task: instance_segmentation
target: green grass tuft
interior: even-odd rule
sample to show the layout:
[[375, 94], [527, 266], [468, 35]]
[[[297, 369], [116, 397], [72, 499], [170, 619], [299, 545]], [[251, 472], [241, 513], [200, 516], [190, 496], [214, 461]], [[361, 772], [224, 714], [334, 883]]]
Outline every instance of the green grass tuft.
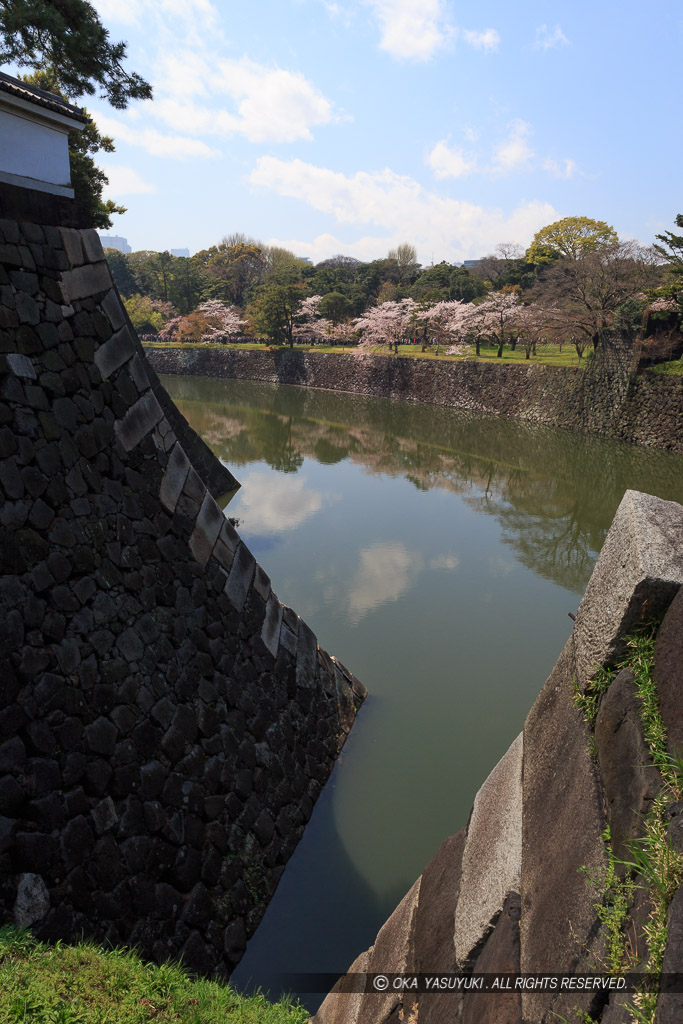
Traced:
[[[628, 668], [634, 676], [644, 737], [653, 761], [662, 776], [664, 785], [643, 824], [643, 835], [627, 844], [632, 860], [623, 863], [630, 869], [627, 877], [620, 880], [615, 873], [616, 863], [610, 842], [609, 829], [603, 834], [609, 864], [603, 880], [588, 879], [600, 894], [600, 902], [596, 907], [607, 944], [607, 968], [616, 974], [632, 969], [632, 959], [627, 947], [624, 926], [636, 887], [646, 888], [651, 908], [650, 915], [643, 929], [648, 948], [648, 960], [644, 968], [648, 976], [661, 973], [667, 938], [668, 907], [674, 894], [683, 883], [683, 857], [668, 843], [666, 810], [671, 802], [681, 800], [683, 795], [683, 758], [678, 753], [671, 755], [667, 748], [666, 731], [661, 717], [653, 671], [656, 630], [654, 626], [626, 639], [626, 654], [614, 670], [601, 669], [581, 692], [573, 681], [573, 701], [582, 712], [588, 724], [593, 728], [601, 699], [620, 669]], [[654, 1024], [658, 998], [657, 993], [641, 992], [635, 994], [628, 1008], [632, 1020], [638, 1024]]]
[[286, 999], [274, 1004], [261, 995], [242, 997], [229, 986], [206, 980], [194, 980], [179, 966], [168, 964], [157, 966], [143, 963], [132, 951], [118, 950], [104, 951], [88, 941], [72, 947], [61, 943], [51, 946], [35, 941], [29, 933], [6, 926], [0, 929], [0, 1024], [120, 1024], [284, 1024], [303, 1024], [310, 1018], [305, 1008]]

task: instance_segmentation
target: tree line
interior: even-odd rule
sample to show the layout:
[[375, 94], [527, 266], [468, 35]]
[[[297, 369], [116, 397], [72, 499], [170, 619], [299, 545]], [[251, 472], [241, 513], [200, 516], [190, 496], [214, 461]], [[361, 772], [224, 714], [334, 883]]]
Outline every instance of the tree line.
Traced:
[[265, 245], [239, 232], [225, 237], [221, 242], [188, 258], [147, 251], [126, 254], [107, 249], [111, 271], [136, 329], [143, 334], [159, 334], [168, 340], [211, 341], [251, 337], [282, 344], [320, 341], [360, 344], [364, 347], [410, 339], [425, 347], [470, 344], [494, 344], [501, 356], [504, 344], [525, 344], [527, 358], [539, 340], [572, 343], [580, 359], [588, 348], [597, 348], [608, 330], [656, 339], [661, 349], [665, 339], [671, 354], [683, 340], [681, 333], [683, 305], [683, 237], [666, 231], [652, 247], [621, 239], [607, 222], [569, 216], [538, 231], [528, 249], [505, 243], [470, 268], [444, 262], [421, 268], [413, 246], [404, 242], [381, 259], [365, 262], [341, 254], [314, 265], [281, 248]]

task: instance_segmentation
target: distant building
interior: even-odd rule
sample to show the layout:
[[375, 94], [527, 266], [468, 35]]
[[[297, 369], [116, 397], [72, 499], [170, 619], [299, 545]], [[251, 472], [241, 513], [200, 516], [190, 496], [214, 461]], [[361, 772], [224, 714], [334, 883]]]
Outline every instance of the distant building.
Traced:
[[478, 265], [481, 263], [481, 259], [474, 260], [464, 260], [463, 265], [468, 268], [470, 268]]
[[181, 248], [177, 249], [171, 249], [170, 252], [172, 256], [184, 258], [190, 258], [190, 253], [189, 248]]
[[68, 146], [68, 132], [82, 129], [88, 120], [80, 109], [57, 96], [0, 72], [0, 136], [2, 143], [0, 150], [0, 182], [73, 198]]
[[126, 238], [114, 235], [100, 235], [100, 239], [101, 243], [104, 248], [112, 248], [124, 253], [130, 253], [132, 250]]
[[298, 259], [309, 263], [313, 263], [310, 257], [306, 256], [300, 256], [296, 258]]

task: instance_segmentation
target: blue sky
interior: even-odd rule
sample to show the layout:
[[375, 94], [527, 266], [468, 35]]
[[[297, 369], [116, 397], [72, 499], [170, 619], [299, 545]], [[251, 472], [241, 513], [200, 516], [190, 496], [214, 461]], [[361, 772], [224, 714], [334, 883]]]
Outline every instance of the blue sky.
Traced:
[[537, 229], [565, 215], [583, 215], [607, 221], [623, 236], [649, 243], [683, 211], [679, 73], [683, 51], [683, 7], [672, 0], [651, 0], [650, 5], [574, 0], [528, 0], [514, 5], [497, 0], [478, 6], [446, 0], [214, 0], [93, 0], [112, 39], [128, 41], [129, 65], [153, 83], [155, 98], [117, 112], [98, 99], [85, 103], [102, 128], [114, 137], [117, 151], [100, 159], [110, 177], [109, 195], [129, 209], [115, 218], [112, 232], [126, 236], [134, 249], [206, 248], [234, 230], [289, 248], [315, 262], [341, 251], [365, 260], [380, 257], [402, 240], [414, 243], [422, 264], [480, 257], [503, 241], [527, 245]]

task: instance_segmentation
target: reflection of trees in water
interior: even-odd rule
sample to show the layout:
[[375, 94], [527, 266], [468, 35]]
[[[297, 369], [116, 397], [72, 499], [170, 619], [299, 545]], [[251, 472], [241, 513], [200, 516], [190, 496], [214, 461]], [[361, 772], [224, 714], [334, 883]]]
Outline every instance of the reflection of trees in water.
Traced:
[[184, 415], [224, 461], [233, 466], [261, 460], [284, 473], [298, 470], [306, 456], [330, 465], [348, 458], [372, 473], [406, 477], [420, 491], [437, 487], [464, 495], [469, 506], [499, 519], [505, 539], [525, 566], [575, 592], [583, 589], [625, 488], [647, 491], [667, 499], [683, 501], [683, 457], [532, 424], [475, 415], [438, 407], [251, 382], [213, 381], [190, 378], [165, 378], [165, 383]]

